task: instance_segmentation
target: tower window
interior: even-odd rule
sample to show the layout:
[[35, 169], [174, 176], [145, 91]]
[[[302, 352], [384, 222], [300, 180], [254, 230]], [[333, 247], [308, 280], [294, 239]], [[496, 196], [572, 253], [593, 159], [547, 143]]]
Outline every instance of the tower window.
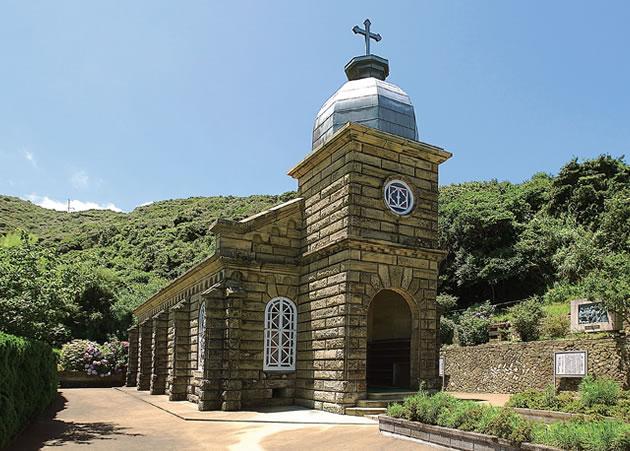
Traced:
[[266, 371], [291, 371], [295, 370], [296, 355], [296, 344], [297, 312], [295, 304], [289, 298], [279, 297], [273, 299], [267, 303], [265, 310], [264, 351], [264, 364], [263, 369]]
[[386, 204], [393, 213], [400, 215], [406, 215], [410, 213], [414, 206], [414, 197], [410, 186], [401, 180], [391, 180], [385, 185], [384, 192], [384, 199]]

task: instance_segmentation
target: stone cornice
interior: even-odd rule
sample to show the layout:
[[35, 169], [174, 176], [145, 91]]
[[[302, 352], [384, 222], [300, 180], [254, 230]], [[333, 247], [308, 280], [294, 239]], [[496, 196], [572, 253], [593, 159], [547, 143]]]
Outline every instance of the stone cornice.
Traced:
[[363, 250], [373, 252], [377, 250], [382, 251], [386, 254], [407, 256], [423, 258], [430, 257], [439, 263], [448, 253], [442, 250], [420, 247], [412, 247], [380, 240], [368, 239], [344, 238], [344, 239], [332, 242], [322, 247], [302, 254], [302, 264], [307, 264], [315, 260], [342, 250], [349, 249]]
[[425, 143], [404, 138], [378, 130], [354, 123], [348, 123], [341, 128], [325, 143], [314, 150], [287, 173], [292, 177], [298, 179], [320, 162], [331, 155], [344, 145], [351, 141], [356, 141], [377, 146], [412, 157], [429, 161], [436, 164], [441, 164], [452, 156], [451, 153], [439, 147]]
[[213, 255], [199, 263], [172, 281], [166, 286], [153, 295], [143, 303], [134, 309], [133, 314], [138, 317], [142, 317], [149, 311], [158, 306], [181, 291], [186, 287], [193, 283], [186, 284], [195, 276], [202, 277], [214, 273], [221, 265], [222, 258], [216, 254]]

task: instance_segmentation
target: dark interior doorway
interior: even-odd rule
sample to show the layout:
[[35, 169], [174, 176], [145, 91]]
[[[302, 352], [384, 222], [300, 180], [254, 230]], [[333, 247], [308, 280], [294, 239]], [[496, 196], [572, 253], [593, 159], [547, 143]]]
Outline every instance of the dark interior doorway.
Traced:
[[389, 388], [393, 387], [402, 388], [410, 388], [410, 381], [411, 329], [412, 317], [411, 312], [407, 303], [400, 294], [390, 290], [381, 290], [374, 298], [370, 304], [368, 312], [368, 329], [366, 373], [368, 388], [374, 388], [378, 387]]

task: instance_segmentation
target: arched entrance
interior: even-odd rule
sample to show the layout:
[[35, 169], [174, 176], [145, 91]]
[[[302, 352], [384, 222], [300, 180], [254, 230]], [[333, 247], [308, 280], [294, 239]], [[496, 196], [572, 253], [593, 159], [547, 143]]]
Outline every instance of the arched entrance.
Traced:
[[387, 387], [410, 388], [412, 319], [412, 314], [408, 304], [404, 298], [396, 292], [391, 290], [382, 290], [375, 295], [369, 306], [368, 313], [366, 372], [367, 384], [369, 388]]

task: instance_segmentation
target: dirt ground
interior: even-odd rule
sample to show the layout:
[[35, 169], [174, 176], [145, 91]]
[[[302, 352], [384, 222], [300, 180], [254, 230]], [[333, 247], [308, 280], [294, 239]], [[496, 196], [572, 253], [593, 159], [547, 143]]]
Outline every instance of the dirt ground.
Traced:
[[[270, 422], [252, 422], [239, 419], [236, 412], [233, 421], [228, 414], [221, 419], [212, 421], [186, 420], [122, 391], [110, 388], [62, 389], [55, 404], [43, 415], [26, 429], [8, 449], [23, 451], [64, 448], [70, 450], [214, 450], [361, 450], [435, 450], [428, 446], [384, 436], [379, 433], [377, 424], [309, 424], [287, 421], [275, 421], [273, 415], [269, 416]], [[295, 413], [296, 419], [313, 411]], [[255, 417], [264, 419], [266, 414], [262, 413]], [[335, 416], [342, 422], [344, 417]]]

